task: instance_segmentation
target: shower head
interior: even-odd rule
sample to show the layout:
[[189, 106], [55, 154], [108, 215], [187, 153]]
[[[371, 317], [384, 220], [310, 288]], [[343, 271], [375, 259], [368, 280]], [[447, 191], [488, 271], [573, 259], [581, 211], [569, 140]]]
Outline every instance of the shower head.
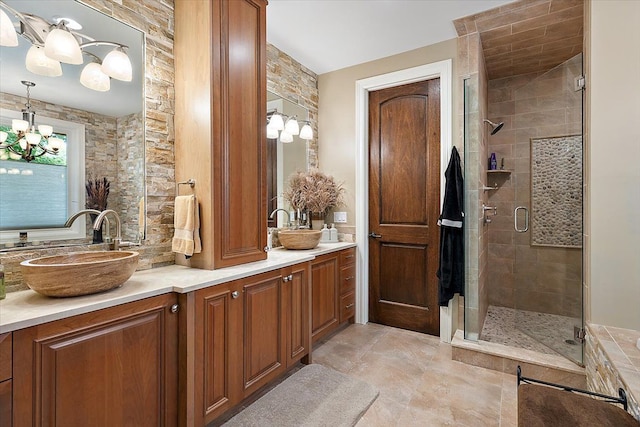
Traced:
[[484, 119], [484, 122], [488, 123], [491, 127], [492, 128], [491, 135], [494, 135], [501, 130], [501, 129], [504, 125], [504, 122], [497, 123], [497, 124], [487, 119]]

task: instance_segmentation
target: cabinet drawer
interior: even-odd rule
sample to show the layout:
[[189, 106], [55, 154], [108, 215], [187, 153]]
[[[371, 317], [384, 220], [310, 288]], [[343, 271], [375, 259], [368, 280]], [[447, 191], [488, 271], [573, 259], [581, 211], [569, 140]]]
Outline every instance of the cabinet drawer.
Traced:
[[355, 315], [355, 292], [351, 292], [340, 297], [340, 323], [344, 322]]
[[347, 293], [355, 290], [355, 280], [356, 274], [355, 263], [347, 266], [340, 269], [340, 295], [343, 295]]
[[12, 378], [12, 333], [7, 333], [0, 335], [0, 382], [8, 379]]
[[340, 251], [340, 264], [341, 266], [345, 266], [349, 264], [354, 264], [355, 262], [355, 258], [356, 248], [354, 247], [352, 248], [351, 248]]

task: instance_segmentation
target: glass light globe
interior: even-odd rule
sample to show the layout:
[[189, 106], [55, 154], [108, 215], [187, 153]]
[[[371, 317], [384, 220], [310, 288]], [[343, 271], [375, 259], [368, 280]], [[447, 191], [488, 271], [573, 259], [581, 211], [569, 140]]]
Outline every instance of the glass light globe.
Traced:
[[277, 113], [274, 113], [271, 117], [270, 121], [268, 126], [279, 131], [284, 130], [284, 127], [285, 128], [283, 119], [281, 115]]
[[40, 143], [41, 139], [41, 135], [37, 133], [34, 133], [30, 132], [26, 134], [26, 139], [29, 145], [34, 146], [38, 145]]
[[48, 143], [49, 147], [55, 151], [59, 150], [65, 142], [61, 139], [56, 137], [53, 137], [48, 139]]
[[309, 123], [306, 123], [302, 128], [300, 131], [299, 136], [300, 138], [305, 140], [309, 140], [313, 139], [313, 131]]
[[299, 125], [296, 119], [295, 118], [291, 118], [286, 122], [285, 127], [285, 131], [292, 135], [298, 135], [299, 133]]
[[83, 70], [80, 77], [80, 81], [82, 85], [88, 88], [96, 91], [105, 92], [110, 90], [110, 80], [109, 76], [104, 73], [100, 64], [92, 62], [86, 65]]
[[14, 133], [16, 133], [23, 132], [27, 130], [29, 126], [29, 124], [27, 121], [18, 119], [13, 119], [12, 122], [12, 129]]
[[110, 52], [104, 59], [102, 63], [102, 71], [107, 75], [113, 78], [123, 81], [132, 81], [132, 65], [130, 60], [122, 48], [118, 47]]
[[59, 61], [47, 57], [43, 48], [35, 45], [32, 45], [28, 50], [25, 61], [27, 70], [35, 74], [44, 76], [53, 77], [62, 76], [62, 69]]
[[285, 130], [280, 133], [280, 142], [285, 143], [289, 143], [293, 142], [293, 136]]
[[42, 136], [47, 137], [51, 136], [53, 132], [53, 127], [49, 125], [38, 125], [38, 130], [39, 132]]
[[0, 46], [13, 47], [18, 46], [17, 34], [14, 26], [10, 18], [4, 11], [0, 9]]
[[277, 139], [278, 137], [278, 130], [274, 128], [267, 126], [267, 138], [270, 139]]
[[57, 61], [72, 64], [78, 65], [83, 63], [82, 53], [76, 38], [68, 31], [58, 28], [54, 28], [48, 35], [45, 41], [45, 47], [44, 51], [46, 56]]

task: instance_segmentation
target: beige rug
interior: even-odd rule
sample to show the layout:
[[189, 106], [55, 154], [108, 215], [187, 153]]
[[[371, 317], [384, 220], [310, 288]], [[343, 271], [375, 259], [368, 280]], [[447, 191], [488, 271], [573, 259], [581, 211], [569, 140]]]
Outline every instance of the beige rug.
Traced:
[[311, 364], [302, 368], [227, 422], [222, 426], [229, 427], [276, 427], [354, 426], [380, 393], [369, 384], [318, 364]]

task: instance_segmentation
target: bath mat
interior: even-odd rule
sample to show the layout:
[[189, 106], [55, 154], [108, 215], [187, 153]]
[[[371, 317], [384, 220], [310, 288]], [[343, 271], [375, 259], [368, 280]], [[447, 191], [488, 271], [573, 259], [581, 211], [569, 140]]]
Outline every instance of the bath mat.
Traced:
[[369, 384], [318, 364], [311, 364], [302, 368], [227, 422], [223, 427], [277, 427], [354, 426], [380, 393]]

